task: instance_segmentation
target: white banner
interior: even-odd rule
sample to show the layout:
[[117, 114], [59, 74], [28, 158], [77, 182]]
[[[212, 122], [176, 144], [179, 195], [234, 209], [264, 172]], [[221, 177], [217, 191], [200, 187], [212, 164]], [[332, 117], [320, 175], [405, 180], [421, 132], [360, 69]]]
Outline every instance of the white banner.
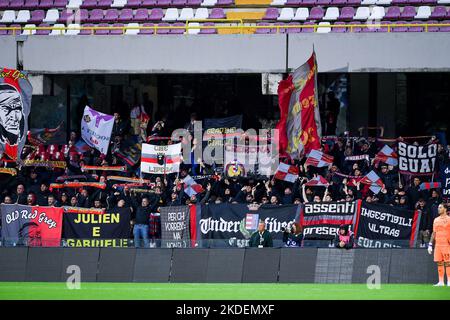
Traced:
[[83, 115], [81, 123], [81, 131], [83, 140], [90, 146], [97, 149], [103, 154], [107, 155], [111, 135], [114, 123], [114, 117], [110, 115], [99, 112], [87, 106], [86, 105]]
[[181, 161], [181, 143], [169, 145], [153, 145], [142, 143], [141, 168], [141, 172], [155, 174], [168, 174], [172, 173], [179, 172], [179, 169]]

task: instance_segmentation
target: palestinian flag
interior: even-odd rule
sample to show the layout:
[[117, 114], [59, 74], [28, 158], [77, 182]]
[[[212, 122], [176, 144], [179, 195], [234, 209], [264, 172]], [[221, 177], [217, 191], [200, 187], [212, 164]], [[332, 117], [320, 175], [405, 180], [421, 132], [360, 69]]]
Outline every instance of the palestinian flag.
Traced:
[[2, 240], [3, 244], [8, 245], [49, 246], [60, 246], [63, 214], [63, 208], [39, 206], [32, 206], [13, 204], [1, 204], [2, 224]]

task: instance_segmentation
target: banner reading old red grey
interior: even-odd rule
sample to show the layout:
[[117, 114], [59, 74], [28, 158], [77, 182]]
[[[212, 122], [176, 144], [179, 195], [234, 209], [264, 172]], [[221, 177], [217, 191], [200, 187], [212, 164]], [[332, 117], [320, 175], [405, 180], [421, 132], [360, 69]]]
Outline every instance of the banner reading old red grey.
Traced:
[[0, 75], [0, 155], [6, 156], [13, 160], [18, 160], [25, 144], [28, 128], [28, 117], [31, 109], [32, 87], [25, 73], [21, 71], [13, 69], [2, 68]]
[[7, 246], [10, 245], [46, 246], [59, 246], [61, 239], [63, 212], [62, 208], [39, 206], [32, 206], [13, 204], [1, 204], [2, 224], [2, 243]]

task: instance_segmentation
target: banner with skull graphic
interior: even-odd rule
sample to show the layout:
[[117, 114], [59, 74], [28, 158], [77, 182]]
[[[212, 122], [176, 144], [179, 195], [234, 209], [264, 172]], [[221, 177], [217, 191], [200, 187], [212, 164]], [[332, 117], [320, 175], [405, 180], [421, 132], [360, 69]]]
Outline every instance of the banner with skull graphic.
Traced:
[[2, 68], [0, 75], [0, 157], [8, 157], [13, 160], [18, 160], [25, 144], [28, 128], [28, 117], [31, 109], [32, 87], [25, 73], [21, 71], [13, 69]]

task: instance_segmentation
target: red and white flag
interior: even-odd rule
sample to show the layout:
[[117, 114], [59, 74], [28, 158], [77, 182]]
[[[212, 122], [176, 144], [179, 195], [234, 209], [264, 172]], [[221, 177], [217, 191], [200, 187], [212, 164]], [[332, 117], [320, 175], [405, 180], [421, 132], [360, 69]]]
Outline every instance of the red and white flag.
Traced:
[[332, 165], [334, 158], [335, 157], [325, 154], [318, 150], [311, 150], [307, 157], [305, 164], [317, 167], [324, 167]]
[[398, 157], [397, 155], [392, 148], [387, 145], [385, 145], [378, 153], [375, 157], [375, 163], [382, 162], [383, 162], [389, 165], [397, 166], [398, 164]]
[[383, 187], [384, 189], [384, 184], [381, 178], [372, 170], [360, 181], [362, 183], [370, 186], [370, 188], [369, 189], [376, 194], [380, 192]]
[[317, 187], [315, 186], [327, 187], [329, 186], [329, 182], [323, 177], [319, 175], [310, 180], [305, 184], [306, 186]]
[[294, 183], [298, 177], [299, 175], [299, 170], [296, 166], [292, 166], [284, 163], [280, 163], [278, 167], [277, 171], [274, 176], [275, 179], [286, 181]]
[[204, 191], [204, 190], [201, 184], [196, 183], [194, 179], [189, 175], [185, 177], [183, 181], [184, 183], [184, 190], [186, 194], [190, 197], [193, 195], [195, 195]]

